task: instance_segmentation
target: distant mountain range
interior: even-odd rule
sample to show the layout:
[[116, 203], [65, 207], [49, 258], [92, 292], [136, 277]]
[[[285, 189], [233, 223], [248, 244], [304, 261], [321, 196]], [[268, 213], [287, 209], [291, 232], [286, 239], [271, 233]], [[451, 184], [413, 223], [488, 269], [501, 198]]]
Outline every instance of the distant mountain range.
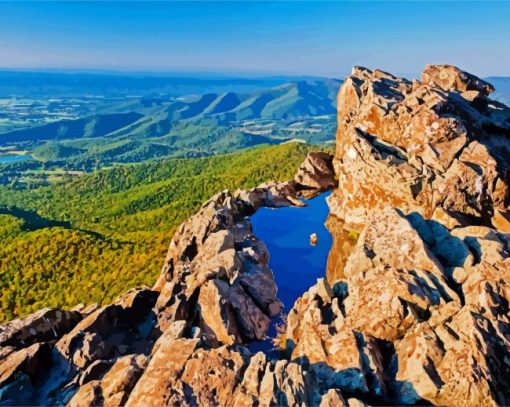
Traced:
[[65, 97], [91, 95], [106, 97], [133, 95], [137, 96], [158, 95], [175, 95], [202, 94], [210, 92], [249, 92], [259, 89], [277, 86], [287, 82], [308, 79], [304, 76], [275, 76], [246, 78], [246, 77], [203, 75], [195, 74], [191, 75], [136, 73], [94, 73], [72, 72], [39, 72], [4, 70], [0, 70], [0, 97], [18, 96], [27, 97]]
[[327, 79], [292, 82], [264, 90], [247, 93], [226, 92], [222, 93], [208, 93], [198, 96], [179, 97], [175, 99], [143, 98], [136, 103], [120, 108], [129, 111], [106, 114], [99, 114], [72, 120], [64, 120], [35, 127], [0, 134], [0, 144], [24, 142], [38, 142], [48, 140], [64, 140], [110, 136], [144, 135], [150, 137], [163, 136], [169, 133], [177, 121], [189, 120], [196, 124], [223, 125], [244, 120], [272, 119], [276, 120], [318, 116], [335, 114], [335, 96], [341, 81]]
[[[70, 168], [89, 170], [98, 166], [142, 161], [165, 157], [209, 155], [260, 144], [274, 144], [292, 140], [314, 143], [322, 143], [334, 140], [335, 128], [336, 97], [341, 81], [327, 78], [297, 78], [283, 83], [284, 77], [246, 79], [242, 78], [199, 78], [147, 76], [141, 75], [37, 73], [0, 71], [0, 94], [21, 93], [46, 96], [24, 97], [11, 104], [2, 122], [5, 130], [0, 135], [0, 147], [15, 145], [20, 151], [27, 151], [35, 158], [58, 167], [64, 164]], [[510, 98], [510, 78], [504, 77], [485, 78], [497, 88], [493, 97], [509, 105]], [[107, 94], [103, 99], [83, 96], [83, 92]], [[53, 100], [52, 94], [61, 95]]]
[[[184, 73], [112, 72], [62, 71], [57, 70], [44, 72], [34, 71], [0, 69], [0, 97], [20, 96], [28, 98], [47, 97], [64, 97], [94, 95], [104, 97], [127, 96], [171, 95], [178, 96], [194, 94], [201, 95], [208, 93], [248, 93], [265, 88], [275, 87], [290, 82], [322, 81], [328, 79], [310, 76], [273, 76], [247, 77], [231, 75]], [[495, 86], [498, 92], [510, 99], [510, 77], [492, 76], [484, 78]]]
[[21, 150], [29, 151], [34, 158], [60, 166], [65, 164], [72, 168], [89, 170], [99, 165], [144, 161], [157, 158], [177, 156], [201, 156], [230, 151], [259, 144], [274, 144], [296, 139], [309, 142], [322, 143], [334, 138], [336, 92], [342, 82], [336, 80], [315, 78], [290, 82], [249, 92], [211, 92], [200, 95], [172, 96], [145, 96], [137, 98], [122, 98], [98, 109], [95, 113], [74, 119], [66, 119], [44, 124], [31, 125], [0, 134], [0, 146], [16, 146]]
[[182, 99], [172, 104], [167, 110], [170, 119], [175, 120], [202, 117], [214, 117], [221, 121], [234, 121], [254, 119], [286, 119], [302, 117], [335, 114], [335, 96], [342, 81], [328, 79], [321, 80], [310, 80], [287, 83], [270, 89], [257, 91], [249, 94], [243, 94], [228, 92], [219, 94], [211, 93], [196, 97]]

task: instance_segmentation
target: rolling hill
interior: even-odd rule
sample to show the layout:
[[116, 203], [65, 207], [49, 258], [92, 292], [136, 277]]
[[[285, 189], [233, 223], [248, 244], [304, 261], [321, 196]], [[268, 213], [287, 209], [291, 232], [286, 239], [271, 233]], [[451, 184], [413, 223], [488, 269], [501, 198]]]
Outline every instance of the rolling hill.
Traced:
[[11, 132], [0, 135], [0, 144], [8, 144], [24, 142], [38, 142], [50, 140], [59, 140], [81, 138], [91, 138], [102, 137], [120, 128], [130, 125], [143, 117], [141, 114], [134, 112], [128, 113], [119, 113], [89, 116], [89, 117], [71, 120], [63, 120], [45, 125]]
[[209, 93], [176, 97], [147, 96], [136, 99], [123, 100], [107, 109], [111, 113], [98, 113], [78, 119], [59, 121], [0, 134], [0, 146], [18, 145], [23, 150], [29, 150], [35, 159], [47, 163], [46, 167], [64, 167], [84, 171], [117, 163], [131, 163], [168, 157], [182, 157], [205, 156], [217, 153], [222, 153], [260, 144], [275, 144], [297, 138], [304, 141], [318, 143], [333, 139], [335, 120], [335, 96], [341, 81], [329, 79], [306, 79], [248, 93], [231, 92]]

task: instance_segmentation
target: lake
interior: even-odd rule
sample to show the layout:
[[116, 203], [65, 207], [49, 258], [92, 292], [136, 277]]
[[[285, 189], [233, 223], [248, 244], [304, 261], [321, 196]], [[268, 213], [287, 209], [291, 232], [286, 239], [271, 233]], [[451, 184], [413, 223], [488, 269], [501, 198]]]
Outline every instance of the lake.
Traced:
[[23, 161], [27, 161], [32, 160], [32, 156], [28, 155], [16, 155], [10, 154], [12, 155], [0, 155], [0, 164], [7, 163], [11, 163]]
[[[288, 313], [298, 298], [321, 278], [326, 276], [326, 268], [328, 257], [332, 244], [332, 237], [324, 224], [330, 212], [325, 198], [331, 193], [327, 192], [311, 200], [306, 201], [307, 207], [288, 207], [276, 209], [270, 208], [260, 208], [251, 218], [254, 234], [266, 244], [270, 255], [269, 266], [273, 272], [278, 289], [278, 296], [284, 305], [284, 312]], [[251, 351], [266, 350], [271, 348], [268, 341], [250, 344]], [[318, 237], [318, 242], [316, 246], [310, 245], [310, 236], [314, 232]], [[270, 337], [274, 336], [275, 330], [273, 325], [268, 333]]]

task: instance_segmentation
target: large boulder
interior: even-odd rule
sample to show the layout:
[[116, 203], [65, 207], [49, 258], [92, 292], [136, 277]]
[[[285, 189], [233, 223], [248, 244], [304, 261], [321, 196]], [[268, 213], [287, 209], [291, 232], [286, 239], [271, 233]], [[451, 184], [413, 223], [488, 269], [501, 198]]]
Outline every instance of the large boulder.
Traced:
[[163, 333], [174, 321], [187, 321], [189, 329], [197, 327], [202, 330], [203, 339], [211, 345], [240, 343], [263, 338], [269, 326], [270, 318], [275, 316], [281, 311], [281, 304], [276, 295], [276, 287], [272, 273], [267, 264], [268, 254], [265, 245], [252, 233], [250, 221], [247, 217], [254, 209], [251, 204], [225, 191], [212, 198], [193, 216], [179, 228], [172, 240], [162, 273], [154, 288], [160, 292], [155, 308], [158, 320], [157, 328]]
[[88, 381], [82, 385], [67, 404], [70, 407], [80, 407], [101, 405], [105, 407], [117, 407], [124, 406], [135, 384], [148, 364], [148, 358], [144, 355], [128, 355], [120, 357], [112, 363], [111, 367], [101, 379]]
[[148, 353], [152, 347], [153, 340], [151, 336], [151, 331], [146, 329], [146, 324], [151, 323], [154, 318], [152, 312], [157, 296], [157, 292], [145, 288], [130, 291], [120, 297], [112, 304], [102, 307], [89, 315], [79, 323], [56, 343], [55, 347], [59, 355], [64, 358], [74, 369], [83, 369], [96, 360], [107, 359], [117, 356], [133, 353]]
[[322, 152], [318, 152], [314, 153], [309, 153], [304, 161], [300, 166], [294, 180], [297, 185], [297, 189], [300, 195], [308, 198], [312, 198], [323, 192], [331, 189], [336, 185], [335, 174], [332, 161], [334, 157], [329, 154]]
[[1, 326], [0, 327], [0, 348], [5, 347], [13, 347], [17, 349], [28, 346], [37, 342], [45, 342], [55, 340], [72, 329], [82, 318], [82, 313], [75, 311], [65, 311], [56, 309], [46, 308], [34, 313], [24, 318], [13, 320]]
[[498, 102], [488, 99], [492, 86], [484, 81], [455, 67], [444, 65], [429, 65], [423, 73], [421, 81], [411, 81], [377, 70], [355, 67], [338, 92], [338, 120], [337, 145], [334, 164], [338, 179], [338, 187], [329, 200], [332, 212], [355, 228], [364, 227], [371, 212], [389, 207], [396, 207], [407, 213], [415, 211], [430, 219], [437, 207], [473, 218], [489, 224], [494, 208], [505, 210], [509, 205], [510, 143], [510, 109]]

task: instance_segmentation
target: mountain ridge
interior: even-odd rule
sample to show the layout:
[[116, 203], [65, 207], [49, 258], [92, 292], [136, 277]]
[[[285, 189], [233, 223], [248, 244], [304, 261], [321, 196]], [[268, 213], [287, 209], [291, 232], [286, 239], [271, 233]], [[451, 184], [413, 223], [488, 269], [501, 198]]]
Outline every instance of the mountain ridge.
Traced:
[[[296, 138], [311, 142], [324, 142], [331, 138], [331, 129], [334, 125], [335, 101], [334, 95], [341, 81], [331, 80], [308, 80], [282, 84], [276, 87], [258, 90], [250, 93], [228, 92], [186, 96], [168, 99], [146, 97], [128, 104], [120, 103], [119, 108], [109, 108], [116, 113], [97, 113], [81, 118], [61, 121], [0, 134], [0, 146], [9, 146], [15, 141], [21, 149], [31, 149], [33, 157], [52, 166], [64, 166], [76, 170], [92, 170], [99, 164], [126, 163], [177, 156], [200, 156], [226, 152], [250, 146], [265, 144], [275, 144]], [[301, 127], [291, 127], [293, 123], [302, 119]]]

